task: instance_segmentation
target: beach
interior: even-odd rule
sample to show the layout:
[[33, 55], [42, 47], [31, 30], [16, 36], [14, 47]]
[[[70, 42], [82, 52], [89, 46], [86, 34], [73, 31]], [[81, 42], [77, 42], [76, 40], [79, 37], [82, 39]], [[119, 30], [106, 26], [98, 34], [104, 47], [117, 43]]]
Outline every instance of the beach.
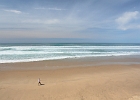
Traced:
[[[138, 62], [140, 59], [136, 57], [110, 57], [106, 58], [93, 59], [91, 58], [77, 59], [65, 59], [61, 60], [43, 61], [34, 62], [12, 63], [8, 63], [0, 64], [0, 96], [1, 100], [140, 100], [140, 65]], [[38, 85], [38, 79], [39, 77], [41, 81], [41, 85]], [[129, 63], [132, 62], [134, 63]]]
[[140, 0], [0, 0], [0, 72], [0, 100], [140, 100]]

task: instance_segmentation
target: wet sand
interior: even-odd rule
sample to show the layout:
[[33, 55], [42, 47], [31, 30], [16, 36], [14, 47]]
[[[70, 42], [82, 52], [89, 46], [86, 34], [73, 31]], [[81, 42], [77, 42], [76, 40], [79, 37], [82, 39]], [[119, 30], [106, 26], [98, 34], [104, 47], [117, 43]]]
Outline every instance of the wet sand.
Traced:
[[[139, 63], [140, 59], [138, 58], [128, 57], [120, 58], [110, 57], [112, 58], [93, 59], [89, 58], [85, 59], [70, 59], [60, 60], [48, 61], [44, 61], [25, 63], [18, 63], [0, 64], [0, 99], [3, 100], [140, 100], [140, 65]], [[42, 83], [39, 87], [38, 85], [38, 78], [40, 78]]]

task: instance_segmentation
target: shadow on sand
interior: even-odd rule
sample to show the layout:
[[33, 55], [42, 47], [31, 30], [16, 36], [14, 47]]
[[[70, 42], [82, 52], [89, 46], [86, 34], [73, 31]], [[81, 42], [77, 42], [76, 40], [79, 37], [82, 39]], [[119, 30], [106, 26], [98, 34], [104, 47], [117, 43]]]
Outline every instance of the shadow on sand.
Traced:
[[39, 86], [44, 85], [46, 85], [41, 83], [39, 84], [37, 85]]
[[39, 84], [42, 85], [46, 85], [44, 84]]

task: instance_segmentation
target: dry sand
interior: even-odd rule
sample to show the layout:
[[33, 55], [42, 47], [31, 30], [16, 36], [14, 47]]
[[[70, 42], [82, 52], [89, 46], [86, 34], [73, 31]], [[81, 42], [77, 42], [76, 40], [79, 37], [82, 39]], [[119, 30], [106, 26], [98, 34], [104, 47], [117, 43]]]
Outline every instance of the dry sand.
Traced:
[[[96, 64], [101, 62], [95, 61], [98, 63], [93, 62], [89, 60], [84, 62], [80, 60], [59, 60], [57, 61], [52, 61], [34, 62], [30, 63], [0, 64], [0, 100], [140, 100], [140, 64], [101, 64]], [[38, 86], [38, 78], [42, 79], [41, 80], [42, 85]], [[129, 62], [130, 59], [126, 59], [128, 60], [124, 60]], [[65, 66], [70, 66], [67, 68], [63, 66]], [[140, 61], [138, 58], [137, 61], [139, 60]], [[50, 67], [45, 67], [48, 66]]]

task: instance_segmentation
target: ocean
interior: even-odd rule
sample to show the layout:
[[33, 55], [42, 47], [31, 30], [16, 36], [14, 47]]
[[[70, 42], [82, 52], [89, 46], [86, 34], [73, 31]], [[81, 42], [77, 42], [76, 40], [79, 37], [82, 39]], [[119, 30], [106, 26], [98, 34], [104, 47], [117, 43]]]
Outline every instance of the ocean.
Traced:
[[3, 44], [0, 44], [0, 63], [6, 63], [25, 62], [39, 61], [48, 60], [64, 59], [69, 58], [76, 58], [93, 57], [97, 57], [116, 56], [135, 55], [140, 55], [140, 44], [136, 44], [132, 43], [133, 44], [117, 43], [7, 43]]

